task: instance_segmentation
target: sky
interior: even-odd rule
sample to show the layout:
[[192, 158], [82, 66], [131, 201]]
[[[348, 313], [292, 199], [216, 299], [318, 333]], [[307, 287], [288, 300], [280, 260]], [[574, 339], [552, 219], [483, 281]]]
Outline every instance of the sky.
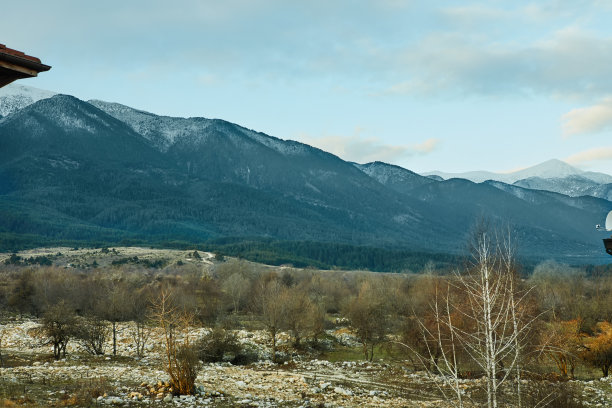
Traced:
[[584, 170], [612, 172], [612, 2], [601, 0], [482, 1], [352, 0], [227, 0], [123, 1], [28, 1], [3, 4], [0, 43], [35, 56], [54, 68], [34, 79], [24, 80], [20, 83], [82, 98], [116, 102], [161, 115], [224, 119], [276, 137], [301, 141], [334, 153], [344, 159], [362, 163], [379, 160], [420, 172], [435, 170], [455, 172], [474, 170], [512, 172], [556, 157]]

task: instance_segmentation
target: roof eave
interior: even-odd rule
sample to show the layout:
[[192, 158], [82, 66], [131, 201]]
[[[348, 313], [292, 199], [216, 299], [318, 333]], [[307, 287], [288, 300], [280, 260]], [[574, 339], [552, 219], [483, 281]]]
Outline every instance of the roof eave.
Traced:
[[47, 71], [51, 69], [51, 66], [46, 65], [39, 62], [33, 61], [30, 59], [20, 57], [15, 55], [4, 53], [0, 51], [0, 64], [5, 63], [4, 65], [10, 64], [13, 68], [21, 68], [28, 71], [37, 73]]

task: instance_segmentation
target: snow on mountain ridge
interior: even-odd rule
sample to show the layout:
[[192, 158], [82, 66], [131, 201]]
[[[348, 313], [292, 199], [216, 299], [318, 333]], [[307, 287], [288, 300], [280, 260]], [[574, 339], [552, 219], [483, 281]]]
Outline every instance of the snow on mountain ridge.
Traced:
[[560, 178], [550, 178], [546, 179], [538, 177], [532, 177], [516, 181], [513, 185], [531, 189], [552, 191], [572, 197], [576, 197], [588, 195], [612, 201], [612, 183], [598, 183], [582, 175], [574, 175]]
[[502, 174], [485, 171], [473, 171], [461, 173], [449, 173], [438, 171], [432, 171], [428, 172], [420, 173], [421, 175], [426, 177], [435, 176], [440, 177], [445, 180], [456, 178], [465, 179], [477, 183], [483, 182], [488, 180], [503, 181], [499, 179], [504, 177]]
[[50, 91], [13, 83], [1, 88], [0, 89], [0, 117], [7, 116], [40, 100], [49, 98], [57, 94]]
[[0, 123], [4, 123], [11, 122], [18, 123], [21, 128], [28, 129], [29, 135], [38, 135], [43, 134], [45, 129], [49, 129], [49, 124], [51, 123], [65, 131], [70, 132], [83, 130], [93, 135], [101, 126], [109, 129], [113, 129], [113, 124], [109, 117], [76, 98], [68, 95], [57, 94], [49, 98], [44, 98], [24, 108], [19, 110], [8, 116], [0, 119]]
[[515, 181], [529, 177], [552, 178], [561, 178], [580, 174], [584, 172], [558, 159], [552, 159], [531, 167], [507, 174], [516, 179]]
[[282, 154], [289, 155], [297, 155], [304, 154], [312, 147], [295, 141], [275, 138], [246, 128], [241, 128], [242, 132], [252, 139]]
[[612, 176], [609, 175], [604, 173], [594, 172], [585, 172], [580, 175], [596, 183], [601, 184], [607, 184], [612, 183]]
[[363, 164], [351, 163], [356, 167], [363, 172], [380, 183], [398, 192], [405, 194], [410, 194], [413, 189], [423, 185], [438, 182], [436, 180], [425, 177], [402, 167], [378, 161]]
[[206, 137], [205, 130], [209, 127], [212, 120], [203, 118], [181, 118], [164, 116], [160, 116], [117, 103], [94, 100], [90, 100], [89, 103], [108, 114], [125, 123], [138, 133], [156, 145], [161, 151], [166, 151], [179, 139], [197, 135], [200, 139]]
[[407, 181], [412, 179], [416, 173], [413, 173], [409, 170], [397, 166], [379, 162], [371, 162], [373, 163], [359, 164], [354, 162], [354, 165], [369, 176], [374, 178], [384, 185], [391, 179], [402, 180]]
[[524, 201], [532, 203], [536, 202], [530, 189], [526, 189], [519, 186], [508, 184], [502, 182], [496, 181], [488, 181], [487, 183], [492, 186], [507, 192]]
[[[89, 100], [88, 102], [108, 114], [125, 123], [138, 133], [150, 141], [161, 151], [166, 151], [179, 140], [188, 141], [192, 143], [204, 140], [209, 135], [206, 131], [214, 120], [203, 118], [187, 118], [163, 116], [136, 109], [122, 104], [97, 100]], [[11, 84], [0, 89], [0, 118], [5, 117], [30, 105], [40, 100], [52, 97], [58, 93], [19, 84]], [[301, 155], [307, 153], [311, 147], [296, 141], [279, 139], [274, 137], [235, 125], [237, 130], [243, 135], [284, 155]], [[66, 125], [69, 125], [86, 128], [84, 124], [60, 117], [59, 120]]]
[[[110, 115], [127, 124], [135, 131], [152, 142], [162, 151], [166, 151], [179, 140], [194, 142], [205, 140], [208, 135], [207, 131], [214, 122], [219, 122], [219, 120], [202, 118], [202, 117], [187, 118], [160, 116], [144, 111], [136, 109], [117, 103], [106, 102], [98, 100], [87, 101]], [[238, 125], [230, 124], [241, 134], [282, 154], [289, 155], [299, 155], [308, 152], [309, 146], [293, 141], [286, 141], [244, 128]], [[233, 143], [242, 144], [237, 138], [232, 137]]]

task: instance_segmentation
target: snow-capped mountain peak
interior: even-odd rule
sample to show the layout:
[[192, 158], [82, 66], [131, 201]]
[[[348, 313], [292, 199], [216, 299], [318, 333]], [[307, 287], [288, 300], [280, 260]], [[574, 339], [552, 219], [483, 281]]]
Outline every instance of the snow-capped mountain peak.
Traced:
[[0, 117], [4, 117], [28, 106], [40, 100], [49, 98], [57, 94], [53, 92], [32, 87], [13, 83], [1, 88], [0, 89]]

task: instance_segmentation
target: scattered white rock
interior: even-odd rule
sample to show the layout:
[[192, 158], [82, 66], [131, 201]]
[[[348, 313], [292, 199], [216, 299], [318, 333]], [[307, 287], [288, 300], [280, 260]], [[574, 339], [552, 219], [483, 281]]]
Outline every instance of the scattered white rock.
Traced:
[[338, 394], [346, 396], [353, 396], [353, 392], [349, 390], [339, 387], [335, 387], [334, 390], [335, 393]]

